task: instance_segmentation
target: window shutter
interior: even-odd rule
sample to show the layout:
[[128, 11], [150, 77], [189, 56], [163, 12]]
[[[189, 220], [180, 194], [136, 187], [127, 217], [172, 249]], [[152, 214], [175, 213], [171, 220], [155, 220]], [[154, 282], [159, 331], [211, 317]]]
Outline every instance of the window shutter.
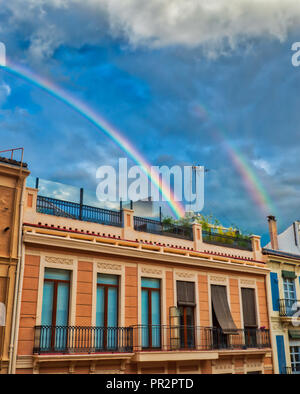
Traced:
[[242, 296], [243, 315], [244, 321], [244, 327], [251, 328], [255, 328], [257, 327], [256, 316], [256, 308], [255, 297], [255, 293], [254, 289], [250, 288], [241, 288]]
[[277, 273], [273, 272], [270, 273], [271, 290], [272, 296], [272, 300], [273, 310], [275, 311], [279, 311], [279, 292], [278, 281], [278, 277]]
[[178, 281], [177, 282], [177, 304], [180, 306], [195, 306], [195, 291], [194, 282]]
[[286, 361], [284, 343], [284, 339], [283, 335], [277, 335], [276, 338], [277, 351], [278, 361], [279, 374], [285, 374]]

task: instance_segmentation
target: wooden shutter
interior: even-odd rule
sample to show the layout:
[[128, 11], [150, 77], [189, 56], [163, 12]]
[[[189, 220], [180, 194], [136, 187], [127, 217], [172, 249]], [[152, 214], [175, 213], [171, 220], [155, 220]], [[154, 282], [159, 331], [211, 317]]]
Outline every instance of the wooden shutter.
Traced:
[[244, 322], [244, 327], [251, 328], [257, 328], [256, 313], [255, 293], [254, 289], [248, 288], [243, 288], [241, 289], [242, 297], [243, 314]]
[[194, 282], [178, 281], [177, 282], [177, 304], [180, 306], [195, 306], [195, 289]]

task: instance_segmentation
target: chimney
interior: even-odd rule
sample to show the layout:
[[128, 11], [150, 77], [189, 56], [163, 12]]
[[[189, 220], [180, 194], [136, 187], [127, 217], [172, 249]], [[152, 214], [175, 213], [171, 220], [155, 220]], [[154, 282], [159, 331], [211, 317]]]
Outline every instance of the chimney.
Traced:
[[275, 216], [270, 216], [272, 215], [268, 216], [269, 228], [270, 239], [271, 243], [271, 247], [273, 250], [277, 250], [279, 249], [278, 245], [278, 241], [277, 226], [276, 220]]

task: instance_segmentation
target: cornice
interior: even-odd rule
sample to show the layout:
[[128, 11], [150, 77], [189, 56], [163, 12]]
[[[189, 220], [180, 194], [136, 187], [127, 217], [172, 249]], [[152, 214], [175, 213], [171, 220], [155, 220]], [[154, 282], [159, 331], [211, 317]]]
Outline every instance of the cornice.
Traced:
[[194, 267], [199, 267], [225, 270], [252, 273], [253, 274], [267, 275], [271, 269], [265, 267], [250, 266], [249, 264], [242, 263], [224, 262], [214, 260], [212, 255], [210, 259], [189, 256], [187, 252], [185, 255], [167, 252], [156, 251], [137, 248], [139, 245], [133, 243], [132, 246], [121, 246], [110, 244], [101, 243], [101, 241], [94, 242], [90, 240], [72, 239], [59, 236], [25, 232], [23, 237], [23, 241], [28, 244], [33, 244], [54, 247], [70, 249], [93, 253], [98, 253], [129, 257], [145, 261], [145, 259], [162, 263], [169, 263], [181, 265], [185, 264]]

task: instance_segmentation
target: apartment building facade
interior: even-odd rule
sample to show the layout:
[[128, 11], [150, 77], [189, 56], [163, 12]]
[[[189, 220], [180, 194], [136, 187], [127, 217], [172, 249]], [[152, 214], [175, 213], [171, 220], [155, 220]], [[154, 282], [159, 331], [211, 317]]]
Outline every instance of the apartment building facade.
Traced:
[[300, 321], [299, 317], [300, 297], [300, 249], [298, 249], [299, 241], [299, 227], [298, 222], [295, 222], [279, 235], [277, 232], [277, 224], [274, 216], [268, 216], [269, 225], [270, 243], [263, 250], [267, 264], [270, 269], [270, 297], [272, 301], [270, 315], [270, 320], [272, 335], [273, 350], [274, 372], [278, 374], [300, 374]]
[[19, 276], [20, 246], [21, 236], [20, 229], [22, 210], [22, 205], [24, 194], [26, 176], [30, 175], [27, 169], [27, 164], [13, 158], [14, 151], [11, 151], [8, 158], [0, 157], [0, 374], [6, 374], [9, 370], [9, 362], [12, 356], [13, 344], [11, 335], [14, 322], [15, 300], [17, 296], [15, 292], [16, 286]]
[[[38, 189], [27, 187], [23, 195], [24, 207], [22, 214], [22, 238], [20, 259], [14, 262], [19, 278], [13, 309], [14, 323], [10, 331], [11, 357], [7, 358], [9, 373], [187, 373], [218, 374], [273, 373], [269, 325], [267, 285], [269, 270], [264, 262], [259, 237], [255, 236], [241, 240], [212, 232], [206, 233], [197, 222], [188, 228], [171, 227], [163, 228], [161, 222], [136, 216], [131, 208], [113, 211], [62, 201], [39, 195]], [[1, 170], [10, 172], [11, 168], [1, 164]]]

